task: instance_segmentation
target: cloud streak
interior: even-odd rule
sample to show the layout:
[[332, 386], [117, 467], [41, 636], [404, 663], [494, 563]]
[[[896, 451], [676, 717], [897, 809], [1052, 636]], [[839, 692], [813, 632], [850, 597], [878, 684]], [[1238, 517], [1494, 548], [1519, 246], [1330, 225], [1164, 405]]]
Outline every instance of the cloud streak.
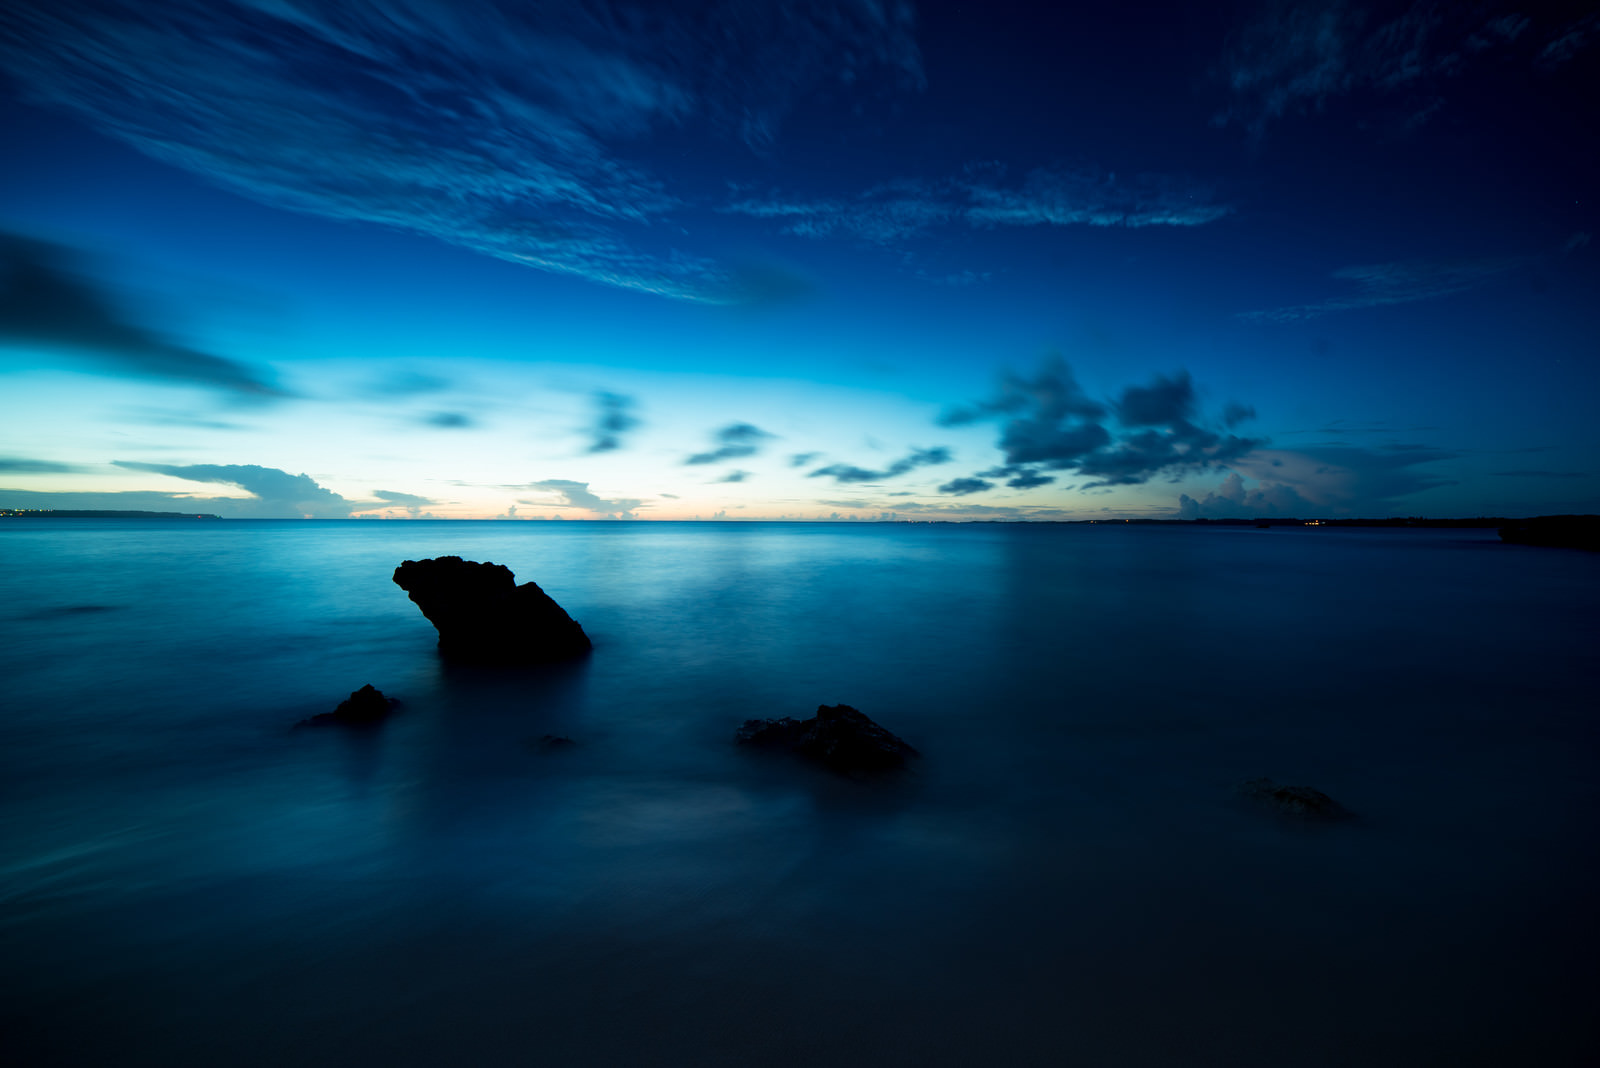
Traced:
[[0, 344], [76, 349], [107, 369], [121, 375], [205, 388], [257, 400], [290, 397], [263, 371], [245, 363], [192, 349], [174, 342], [129, 316], [112, 293], [91, 278], [81, 253], [59, 245], [14, 234], [0, 233]]
[[77, 472], [83, 469], [77, 465], [18, 457], [0, 457], [0, 473], [9, 474], [52, 474]]
[[174, 0], [155, 17], [135, 0], [64, 6], [53, 0], [17, 0], [0, 14], [0, 59], [37, 102], [75, 114], [147, 154], [264, 203], [316, 215], [407, 230], [545, 271], [688, 301], [735, 304], [745, 299], [746, 279], [719, 263], [672, 247], [656, 225], [682, 205], [658, 176], [624, 159], [625, 149], [653, 130], [694, 125], [758, 148], [771, 142], [789, 105], [823, 78], [884, 79], [901, 89], [922, 84], [909, 3], [842, 0], [753, 5], [727, 0], [681, 9], [661, 4], [488, 2], [462, 6], [407, 0], [377, 6], [330, 0]]
[[[991, 165], [972, 169], [967, 175], [939, 180], [909, 179], [886, 183], [848, 198], [805, 199], [776, 193], [744, 196], [722, 207], [723, 212], [767, 220], [782, 233], [809, 238], [842, 236], [878, 245], [890, 245], [942, 227], [985, 229], [1007, 226], [1102, 227], [1201, 226], [1231, 215], [1233, 207], [1217, 201], [1209, 188], [1167, 176], [1144, 175], [1129, 177], [1088, 169], [1042, 168], [1030, 172], [1019, 181], [1006, 181], [1004, 167]], [[956, 284], [979, 280], [974, 276], [956, 278]]]
[[1318, 317], [1329, 313], [1403, 304], [1454, 295], [1476, 289], [1533, 262], [1527, 257], [1405, 261], [1342, 268], [1332, 273], [1332, 278], [1355, 284], [1355, 293], [1311, 303], [1242, 313], [1237, 318], [1252, 322], [1288, 323]]
[[830, 477], [839, 484], [880, 482], [907, 474], [920, 467], [949, 463], [952, 458], [950, 451], [944, 447], [924, 448], [915, 448], [906, 456], [879, 470], [867, 469], [847, 464], [831, 464], [809, 472], [807, 478]]
[[683, 462], [687, 465], [707, 465], [733, 459], [740, 459], [757, 454], [767, 441], [775, 436], [749, 423], [735, 423], [719, 429], [714, 435], [715, 447], [708, 451], [692, 454]]

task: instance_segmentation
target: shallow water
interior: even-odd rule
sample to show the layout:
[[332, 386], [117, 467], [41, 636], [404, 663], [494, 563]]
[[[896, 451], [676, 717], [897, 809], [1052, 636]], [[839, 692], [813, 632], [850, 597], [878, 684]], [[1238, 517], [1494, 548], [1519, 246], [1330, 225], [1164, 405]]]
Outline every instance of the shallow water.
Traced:
[[[0, 526], [0, 769], [0, 1027], [29, 1064], [322, 1064], [540, 1061], [561, 1064], [1200, 1064], [1263, 1056], [1312, 1064], [1589, 1064], [1595, 1053], [1598, 750], [1593, 709], [1600, 627], [1600, 556], [1498, 544], [1492, 532], [1098, 526], [28, 521]], [[584, 664], [518, 672], [441, 667], [432, 629], [389, 578], [399, 561], [449, 553], [497, 562], [540, 584], [585, 625], [597, 648]], [[859, 783], [731, 745], [738, 722], [844, 701], [904, 736], [926, 754], [907, 775]], [[1312, 825], [1251, 806], [1231, 786], [1258, 774], [1322, 789], [1358, 813], [1349, 823]], [[292, 729], [369, 681], [405, 704], [376, 732]], [[570, 735], [575, 747], [541, 749], [542, 734]]]

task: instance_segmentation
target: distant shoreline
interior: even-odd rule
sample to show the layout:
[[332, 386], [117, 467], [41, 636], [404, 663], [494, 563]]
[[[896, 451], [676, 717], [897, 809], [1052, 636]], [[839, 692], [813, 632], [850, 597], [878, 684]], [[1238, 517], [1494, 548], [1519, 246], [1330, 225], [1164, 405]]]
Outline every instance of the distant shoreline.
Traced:
[[24, 509], [0, 509], [0, 519], [20, 519], [37, 518], [58, 519], [63, 518], [86, 519], [130, 519], [219, 520], [223, 517], [212, 514], [204, 514], [127, 510], [46, 510]]
[[[826, 525], [1107, 525], [1230, 527], [1306, 527], [1453, 529], [1493, 529], [1539, 521], [1573, 521], [1600, 522], [1600, 516], [1565, 516], [1438, 518], [1423, 517], [1359, 518], [1277, 517], [1169, 519], [1154, 518], [1029, 520], [1017, 519], [989, 519], [955, 520], [946, 519], [776, 520], [660, 520], [560, 519], [546, 520], [418, 518], [400, 519], [374, 516], [326, 517], [313, 522], [460, 522], [685, 523], [690, 522], [746, 525], [764, 523]], [[223, 520], [222, 515], [126, 510], [72, 510], [0, 509], [0, 519], [114, 519]], [[251, 519], [287, 522], [305, 521], [311, 517], [247, 517]]]

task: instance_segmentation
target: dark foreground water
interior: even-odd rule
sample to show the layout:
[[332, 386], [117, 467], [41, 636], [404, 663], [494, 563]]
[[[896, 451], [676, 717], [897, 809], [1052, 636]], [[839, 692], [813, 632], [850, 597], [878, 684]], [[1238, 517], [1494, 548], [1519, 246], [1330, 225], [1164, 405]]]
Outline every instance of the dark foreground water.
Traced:
[[[0, 530], [0, 1030], [8, 1064], [133, 1065], [1233, 1065], [1249, 1057], [1299, 1065], [1594, 1064], [1600, 945], [1600, 764], [1595, 716], [1600, 622], [1600, 555], [1498, 545], [1492, 532], [1009, 526], [10, 521]], [[577, 667], [512, 673], [447, 669], [436, 661], [433, 630], [389, 578], [400, 560], [448, 553], [503, 563], [545, 587], [594, 638], [594, 657]], [[855, 783], [731, 744], [744, 717], [810, 714], [819, 703], [850, 702], [924, 751], [914, 771], [889, 782]], [[1343, 825], [1307, 825], [1240, 800], [1232, 784], [1254, 775], [1321, 788], [1360, 814]], [[368, 681], [405, 701], [403, 713], [375, 732], [291, 729]], [[543, 734], [570, 735], [575, 747], [540, 749]]]

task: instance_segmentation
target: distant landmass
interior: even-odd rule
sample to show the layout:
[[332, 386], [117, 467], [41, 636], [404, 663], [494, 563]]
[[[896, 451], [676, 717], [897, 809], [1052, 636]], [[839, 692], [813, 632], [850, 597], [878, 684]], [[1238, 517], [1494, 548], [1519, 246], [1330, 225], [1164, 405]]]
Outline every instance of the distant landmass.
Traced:
[[1510, 521], [1498, 529], [1502, 540], [1509, 543], [1581, 549], [1600, 552], [1600, 515], [1557, 515]]
[[[927, 519], [868, 520], [856, 522], [908, 522], [945, 525], [992, 524], [1048, 524], [1147, 525], [1277, 528], [1281, 527], [1332, 527], [1476, 529], [1497, 529], [1502, 540], [1508, 543], [1600, 550], [1600, 515], [1559, 515], [1531, 517], [1505, 517], [1433, 518], [1420, 516], [1377, 518], [1310, 518], [1277, 516], [1240, 518], [1187, 518], [1067, 519], [1045, 520], [991, 519], [967, 520]], [[0, 509], [0, 519], [56, 518], [106, 519], [221, 520], [221, 515], [133, 510]], [[370, 521], [376, 517], [350, 517], [348, 521]]]
[[177, 520], [190, 519], [220, 520], [220, 516], [212, 514], [202, 514], [132, 510], [0, 509], [0, 517], [9, 519], [44, 518], [172, 519]]

